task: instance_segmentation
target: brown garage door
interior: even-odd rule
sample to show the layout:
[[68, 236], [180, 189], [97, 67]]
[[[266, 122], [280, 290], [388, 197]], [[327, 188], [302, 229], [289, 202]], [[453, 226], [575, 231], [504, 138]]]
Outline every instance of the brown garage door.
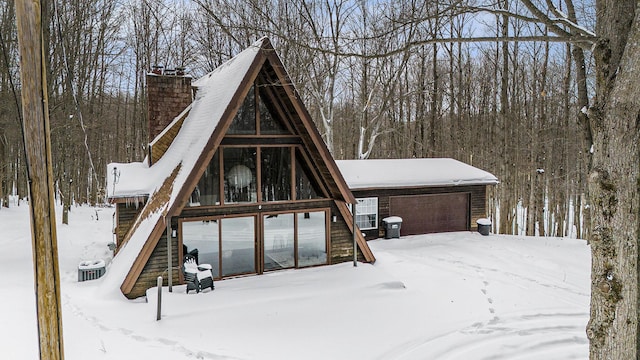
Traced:
[[409, 196], [395, 196], [390, 198], [390, 215], [400, 216], [403, 220], [401, 228], [401, 235], [410, 235], [439, 232], [456, 231], [464, 231], [469, 229], [469, 214], [470, 214], [469, 203], [470, 193], [448, 193], [446, 194], [423, 195]]

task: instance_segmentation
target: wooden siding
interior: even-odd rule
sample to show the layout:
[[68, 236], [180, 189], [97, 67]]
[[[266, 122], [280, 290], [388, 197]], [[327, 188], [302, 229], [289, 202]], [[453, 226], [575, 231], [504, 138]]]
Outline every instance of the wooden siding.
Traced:
[[[160, 237], [158, 242], [131, 291], [126, 296], [130, 299], [141, 297], [146, 295], [146, 290], [153, 287], [157, 286], [157, 276], [163, 276], [163, 286], [168, 286], [168, 274], [167, 270], [168, 266], [166, 233]], [[178, 243], [177, 237], [171, 240], [172, 241], [173, 285], [177, 285], [181, 283], [180, 278], [180, 267], [183, 263], [179, 260]], [[175, 223], [174, 227], [177, 227], [177, 223]], [[174, 224], [175, 219], [171, 222]]]
[[[334, 264], [353, 261], [353, 236], [349, 226], [334, 203], [331, 208], [331, 213], [336, 216], [336, 222], [331, 222], [331, 264]], [[360, 248], [358, 248], [358, 261], [364, 262], [366, 261]]]
[[[177, 229], [179, 218], [196, 218], [216, 216], [228, 216], [244, 214], [256, 214], [286, 211], [296, 211], [311, 209], [329, 208], [330, 235], [329, 244], [330, 264], [334, 264], [353, 261], [353, 237], [347, 222], [341, 215], [334, 201], [329, 199], [314, 201], [307, 201], [291, 203], [263, 203], [260, 210], [257, 204], [220, 207], [200, 207], [184, 208], [180, 217], [172, 217], [172, 227]], [[157, 277], [162, 275], [164, 279], [164, 284], [167, 285], [166, 277], [167, 257], [166, 234], [163, 234], [157, 244], [130, 293], [125, 295], [129, 298], [136, 298], [145, 295], [147, 289], [156, 286]], [[173, 285], [180, 283], [179, 274], [179, 265], [178, 238], [172, 241], [174, 265]], [[358, 248], [358, 261], [366, 261], [361, 250]], [[332, 216], [336, 216], [336, 222], [332, 222]]]
[[477, 230], [477, 220], [486, 217], [486, 185], [473, 185], [469, 186], [435, 187], [400, 188], [390, 189], [381, 189], [351, 190], [356, 198], [378, 197], [378, 221], [379, 225], [378, 229], [368, 230], [364, 231], [367, 240], [378, 238], [384, 236], [384, 229], [382, 225], [382, 220], [386, 217], [396, 215], [390, 213], [390, 197], [398, 196], [454, 193], [465, 192], [470, 193], [470, 220], [469, 229], [473, 230]]
[[[196, 207], [192, 208], [185, 208], [181, 214], [181, 218], [197, 218], [211, 216], [228, 216], [253, 213], [257, 214], [288, 211], [299, 211], [307, 209], [313, 209], [330, 208], [329, 219], [331, 232], [329, 241], [330, 255], [330, 264], [334, 264], [353, 260], [353, 236], [347, 223], [343, 217], [332, 199], [309, 201], [304, 201], [293, 203], [262, 203], [261, 209], [258, 209], [258, 205], [254, 204], [246, 206], [218, 207], [200, 208]], [[358, 250], [358, 257], [359, 261], [366, 261], [361, 250]], [[336, 222], [332, 222], [332, 216], [336, 216]]]
[[[295, 89], [290, 85], [290, 81], [282, 64], [269, 41], [265, 40], [261, 51], [254, 60], [238, 89], [232, 100], [227, 105], [219, 123], [212, 134], [207, 134], [210, 138], [192, 169], [187, 169], [189, 175], [166, 213], [175, 223], [181, 218], [234, 215], [286, 211], [303, 211], [307, 209], [332, 209], [328, 216], [337, 216], [337, 222], [330, 222], [329, 247], [329, 264], [353, 260], [353, 239], [351, 229], [351, 217], [343, 202], [353, 203], [355, 200]], [[310, 167], [322, 188], [328, 192], [326, 199], [280, 203], [249, 204], [193, 208], [185, 207], [191, 193], [220, 144], [234, 116], [259, 73], [271, 84], [283, 84], [266, 87], [277, 110], [289, 122], [287, 126], [294, 129], [294, 134], [299, 135], [302, 143], [301, 151], [305, 157], [310, 160]], [[164, 236], [163, 226], [159, 219], [120, 289], [130, 297], [142, 296], [147, 288], [154, 286], [158, 271], [163, 271], [166, 266], [166, 245], [163, 240]], [[360, 260], [376, 261], [363, 238], [357, 233], [360, 248], [358, 256]], [[154, 201], [157, 195], [152, 195], [150, 201]]]
[[[324, 200], [304, 201], [289, 203], [262, 203], [260, 210], [257, 204], [219, 207], [200, 207], [184, 208], [180, 216], [182, 218], [195, 218], [211, 216], [227, 216], [251, 213], [257, 214], [274, 212], [291, 211], [298, 211], [308, 209], [330, 208], [329, 217], [336, 216], [336, 222], [330, 222], [331, 235], [329, 241], [331, 264], [339, 263], [353, 260], [353, 238], [349, 227], [346, 221], [343, 217], [332, 199], [322, 199]], [[361, 261], [365, 261], [360, 249], [357, 258]]]
[[125, 203], [116, 203], [116, 227], [115, 231], [116, 237], [116, 252], [118, 251], [127, 233], [131, 228], [136, 219], [144, 207], [144, 203], [132, 202]]

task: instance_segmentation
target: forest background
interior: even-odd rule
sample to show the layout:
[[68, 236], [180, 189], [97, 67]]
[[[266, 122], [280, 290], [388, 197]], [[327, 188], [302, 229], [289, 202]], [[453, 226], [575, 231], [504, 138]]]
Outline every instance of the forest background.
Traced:
[[[494, 173], [502, 183], [488, 191], [489, 206], [496, 233], [588, 237], [588, 202], [586, 194], [590, 143], [581, 126], [586, 95], [593, 93], [593, 61], [590, 52], [552, 34], [523, 1], [502, 0], [483, 2], [471, 0], [427, 1], [259, 0], [80, 0], [43, 1], [45, 28], [52, 148], [57, 195], [62, 203], [104, 203], [107, 163], [141, 161], [146, 154], [147, 136], [145, 74], [159, 64], [170, 70], [181, 67], [197, 79], [265, 35], [270, 37], [335, 159], [378, 158], [451, 157]], [[9, 195], [27, 196], [20, 104], [19, 60], [13, 0], [0, 0], [0, 206], [11, 206]], [[595, 28], [595, 11], [593, 2], [547, 1], [536, 8], [546, 9], [546, 19], [564, 13], [585, 28]]]

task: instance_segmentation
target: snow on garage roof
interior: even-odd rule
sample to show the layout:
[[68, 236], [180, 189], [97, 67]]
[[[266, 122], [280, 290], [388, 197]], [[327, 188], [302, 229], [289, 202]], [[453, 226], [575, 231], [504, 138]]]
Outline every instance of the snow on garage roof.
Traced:
[[493, 174], [451, 158], [414, 158], [410, 159], [383, 159], [349, 160], [336, 161], [341, 172], [351, 190], [375, 188], [410, 187], [425, 186], [449, 186], [472, 185], [484, 185], [497, 184], [498, 180]]

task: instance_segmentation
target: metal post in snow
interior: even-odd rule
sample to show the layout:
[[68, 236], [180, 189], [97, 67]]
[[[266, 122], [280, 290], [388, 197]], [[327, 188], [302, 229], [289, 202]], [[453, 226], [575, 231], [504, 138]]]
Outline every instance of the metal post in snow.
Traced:
[[162, 289], [163, 279], [160, 275], [157, 279], [157, 294], [158, 292], [157, 301], [157, 316], [156, 320], [158, 321], [161, 320], [161, 307], [162, 293]]
[[353, 224], [353, 253], [354, 251], [353, 266], [357, 268], [357, 231], [358, 231], [356, 223], [356, 204], [355, 202], [352, 206], [353, 212], [352, 210]]

